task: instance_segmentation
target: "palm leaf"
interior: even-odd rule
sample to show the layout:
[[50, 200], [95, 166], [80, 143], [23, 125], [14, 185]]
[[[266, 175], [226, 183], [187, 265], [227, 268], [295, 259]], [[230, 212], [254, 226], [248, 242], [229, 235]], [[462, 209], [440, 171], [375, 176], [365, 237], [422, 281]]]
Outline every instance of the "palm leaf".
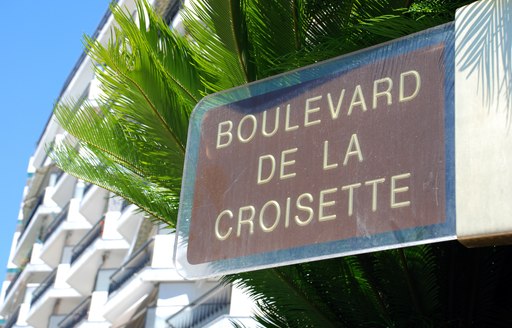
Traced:
[[120, 196], [137, 205], [143, 210], [157, 219], [167, 224], [171, 227], [175, 226], [175, 219], [177, 212], [177, 206], [179, 194], [171, 190], [162, 188], [145, 180], [113, 162], [108, 158], [104, 156], [103, 152], [87, 148], [87, 146], [78, 144], [80, 150], [78, 150], [77, 144], [65, 142], [54, 146], [51, 155], [63, 170], [83, 180], [97, 185]]
[[439, 299], [434, 296], [438, 293], [439, 284], [437, 271], [438, 269], [437, 263], [434, 259], [428, 246], [418, 246], [418, 247], [375, 253], [374, 258], [375, 275], [383, 278], [378, 283], [380, 291], [385, 295], [389, 313], [395, 322], [400, 326], [406, 326], [411, 324], [420, 322], [428, 324], [431, 320], [434, 321], [440, 310]]
[[[145, 123], [152, 138], [169, 147], [177, 146], [184, 152], [186, 141], [186, 123], [188, 119], [188, 115], [198, 99], [197, 88], [186, 88], [188, 80], [196, 80], [189, 77], [188, 69], [193, 72], [192, 64], [175, 61], [173, 64], [179, 68], [174, 73], [188, 72], [180, 76], [185, 82], [179, 81], [176, 77], [169, 74], [163, 63], [167, 61], [172, 57], [180, 57], [167, 55], [170, 49], [187, 58], [187, 48], [166, 47], [165, 37], [161, 42], [155, 35], [160, 35], [158, 23], [146, 25], [144, 18], [140, 17], [139, 22], [143, 27], [138, 27], [124, 11], [118, 9], [113, 11], [116, 19], [123, 26], [123, 30], [116, 29], [115, 37], [106, 48], [96, 42], [88, 42], [92, 58], [96, 61], [105, 65], [105, 70], [98, 70], [98, 77], [103, 83], [103, 89], [107, 98], [111, 100], [109, 104], [120, 117], [128, 115], [127, 120]], [[186, 65], [186, 68], [179, 67]]]
[[69, 145], [55, 148], [53, 158], [63, 169], [84, 180], [92, 182], [127, 199], [158, 219], [174, 225], [180, 190], [189, 114], [203, 92], [187, 41], [169, 30], [165, 23], [151, 11], [147, 3], [141, 1], [138, 5], [139, 14], [138, 23], [134, 22], [129, 14], [117, 7], [112, 10], [119, 26], [112, 31], [114, 37], [106, 46], [86, 38], [89, 54], [94, 61], [99, 63], [96, 73], [104, 95], [96, 102], [80, 101], [63, 101], [55, 108], [55, 114], [61, 125], [78, 140], [79, 151]]
[[[247, 26], [248, 33], [251, 44], [250, 52], [258, 71], [257, 78], [267, 77], [275, 65], [279, 65], [279, 59], [287, 54], [301, 49], [302, 37], [302, 32], [299, 28], [299, 21], [300, 12], [298, 6], [298, 1], [291, 1], [287, 0], [279, 1], [273, 1], [271, 5], [265, 0], [252, 0], [247, 2], [246, 6]], [[272, 28], [279, 25], [279, 29]]]
[[191, 39], [194, 50], [194, 59], [197, 63], [198, 68], [202, 71], [201, 80], [206, 87], [208, 93], [219, 91], [249, 82], [253, 79], [247, 52], [247, 45], [246, 26], [242, 8], [244, 3], [234, 0], [196, 0], [191, 2], [190, 8], [184, 12], [184, 25]]
[[303, 280], [304, 275], [299, 271], [301, 267], [295, 266], [286, 267], [259, 271], [231, 276], [224, 278], [227, 280], [246, 289], [248, 293], [255, 301], [261, 305], [260, 310], [262, 313], [258, 319], [263, 323], [267, 322], [270, 326], [293, 327], [308, 327], [316, 325], [320, 327], [339, 327], [339, 321], [334, 314], [326, 308], [324, 303], [320, 302], [316, 298], [314, 293], [310, 293], [311, 289], [308, 289]]

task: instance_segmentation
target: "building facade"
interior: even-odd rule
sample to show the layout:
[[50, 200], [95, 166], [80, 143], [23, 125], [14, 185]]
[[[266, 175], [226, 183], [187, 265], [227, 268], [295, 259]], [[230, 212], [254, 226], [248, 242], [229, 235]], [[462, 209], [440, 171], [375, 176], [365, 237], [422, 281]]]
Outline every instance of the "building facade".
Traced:
[[[251, 317], [253, 310], [252, 303], [241, 290], [221, 283], [216, 279], [189, 281], [179, 276], [173, 262], [174, 231], [151, 221], [135, 206], [101, 188], [76, 179], [58, 169], [47, 155], [47, 146], [70, 136], [50, 117], [28, 166], [28, 180], [24, 192], [10, 254], [6, 278], [3, 283], [0, 298], [0, 314], [3, 328], [21, 327], [229, 327], [234, 320], [249, 328], [257, 326]], [[100, 95], [99, 82], [94, 75], [94, 64], [84, 53], [66, 81], [58, 99], [85, 97], [93, 103]], [[173, 28], [180, 28], [179, 1], [159, 1], [155, 3]], [[109, 40], [111, 27], [116, 23], [108, 10], [93, 37], [104, 45]], [[120, 0], [119, 4], [135, 14], [136, 7], [133, 0]]]

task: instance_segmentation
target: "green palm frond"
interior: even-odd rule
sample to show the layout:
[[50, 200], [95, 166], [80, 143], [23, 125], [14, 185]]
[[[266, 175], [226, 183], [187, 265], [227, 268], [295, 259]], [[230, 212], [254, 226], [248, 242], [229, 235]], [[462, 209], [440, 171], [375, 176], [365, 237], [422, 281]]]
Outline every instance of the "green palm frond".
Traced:
[[299, 265], [286, 267], [264, 270], [225, 277], [226, 280], [247, 289], [247, 293], [259, 304], [261, 313], [258, 320], [263, 324], [268, 324], [271, 328], [272, 326], [287, 327], [311, 327], [315, 326], [322, 327], [340, 327], [338, 318], [325, 304], [318, 299], [313, 291], [304, 279], [307, 278]]
[[175, 191], [160, 187], [134, 174], [123, 166], [114, 163], [109, 158], [105, 157], [103, 152], [79, 143], [75, 145], [65, 142], [60, 144], [54, 145], [52, 155], [53, 158], [63, 170], [86, 181], [97, 185], [116, 194], [120, 195], [132, 203], [137, 204], [140, 208], [160, 221], [164, 222], [173, 228], [176, 223], [174, 219], [177, 213], [178, 207], [179, 190]]
[[427, 325], [438, 320], [441, 309], [439, 297], [439, 269], [438, 264], [429, 246], [419, 246], [415, 247], [381, 252], [373, 254], [374, 275], [382, 278], [376, 281], [377, 288], [385, 298], [389, 314], [400, 326], [406, 326], [415, 323], [423, 323]]
[[56, 106], [55, 115], [59, 122], [78, 142], [79, 151], [70, 145], [54, 148], [53, 159], [65, 170], [86, 181], [90, 181], [127, 199], [158, 219], [174, 225], [179, 199], [189, 116], [193, 108], [204, 92], [197, 73], [188, 43], [185, 38], [172, 32], [145, 2], [138, 2], [139, 17], [136, 23], [122, 8], [113, 7], [113, 15], [120, 26], [113, 29], [113, 39], [105, 46], [91, 39], [86, 39], [89, 56], [97, 63], [96, 76], [101, 83], [102, 97], [94, 101], [62, 101]]
[[[261, 303], [259, 321], [266, 327], [390, 327], [407, 327], [412, 324], [429, 326], [434, 322], [441, 322], [442, 314], [439, 296], [439, 265], [429, 245], [403, 250], [396, 250], [297, 265], [230, 276], [225, 279], [247, 288], [255, 301]], [[402, 251], [403, 257], [397, 255]]]
[[[100, 43], [89, 40], [89, 49], [92, 59], [104, 65], [104, 70], [98, 70], [98, 78], [102, 81], [106, 99], [110, 100], [109, 104], [121, 119], [144, 123], [151, 138], [168, 147], [178, 146], [184, 151], [186, 143], [188, 116], [195, 105], [200, 99], [200, 86], [187, 44], [182, 38], [172, 33], [154, 13], [149, 15], [149, 21], [141, 14], [136, 25], [130, 15], [120, 9], [114, 10], [114, 16], [121, 27], [115, 29], [115, 38], [104, 48]], [[148, 7], [144, 8], [139, 4], [139, 12], [149, 12]]]
[[[346, 38], [350, 35], [349, 30], [351, 23], [352, 1], [304, 1], [300, 0], [288, 1], [278, 0], [274, 1], [250, 0], [246, 4], [247, 11], [248, 29], [251, 57], [256, 64], [257, 78], [262, 78], [309, 64], [313, 62], [332, 57], [341, 54], [340, 50], [346, 45]], [[336, 51], [331, 51], [324, 45], [336, 39]], [[304, 56], [312, 52], [316, 52], [317, 56], [314, 60], [304, 60]]]
[[410, 12], [403, 9], [402, 10], [398, 10], [393, 14], [384, 15], [363, 20], [360, 23], [357, 27], [363, 30], [371, 33], [376, 36], [380, 36], [388, 40], [390, 40], [401, 37], [426, 29], [445, 23], [447, 20], [440, 17], [435, 18], [422, 16], [417, 18], [411, 17]]
[[[249, 38], [251, 43], [251, 54], [257, 68], [258, 72], [257, 78], [262, 78], [267, 76], [267, 72], [271, 72], [275, 66], [279, 64], [279, 59], [284, 56], [300, 49], [303, 37], [299, 25], [300, 14], [298, 1], [291, 1], [287, 0], [275, 1], [270, 6], [267, 0], [249, 0], [246, 5], [246, 14]], [[272, 28], [279, 25], [278, 29]]]
[[246, 83], [254, 79], [247, 51], [248, 46], [245, 19], [242, 2], [235, 0], [193, 0], [189, 9], [184, 11], [184, 24], [194, 47], [194, 58], [199, 68], [203, 73], [201, 78], [209, 93], [223, 90]]
[[411, 2], [402, 0], [388, 1], [278, 1], [246, 0], [248, 40], [251, 46], [249, 50], [251, 59], [255, 64], [257, 77], [262, 78], [351, 52], [447, 22], [453, 19], [456, 3], [442, 0], [432, 2], [424, 1]]

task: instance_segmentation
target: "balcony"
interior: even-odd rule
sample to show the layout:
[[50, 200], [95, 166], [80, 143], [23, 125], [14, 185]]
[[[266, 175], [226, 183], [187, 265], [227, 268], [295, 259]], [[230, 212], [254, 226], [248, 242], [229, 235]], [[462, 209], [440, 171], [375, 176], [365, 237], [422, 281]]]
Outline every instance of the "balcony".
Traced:
[[56, 275], [57, 273], [57, 269], [54, 269], [48, 276], [34, 291], [32, 296], [31, 305], [32, 306], [39, 300], [50, 287], [52, 287], [55, 282]]
[[[43, 186], [48, 185], [49, 179], [49, 171], [55, 166], [51, 165], [45, 165], [46, 155], [46, 151], [43, 155], [44, 157], [43, 161], [37, 165], [38, 169], [33, 166], [35, 158], [33, 156], [30, 160], [29, 167], [29, 177], [27, 194], [25, 195], [25, 199], [32, 199], [36, 197], [42, 191], [41, 188]], [[25, 215], [28, 213], [24, 213]]]
[[70, 328], [77, 327], [79, 324], [87, 319], [87, 317], [91, 303], [91, 297], [88, 297], [82, 302], [65, 317], [62, 321], [58, 323], [58, 328]]
[[167, 319], [168, 327], [177, 328], [195, 328], [204, 327], [209, 323], [213, 322], [215, 319], [228, 314], [229, 312], [231, 300], [231, 286], [218, 285], [203, 296]]
[[30, 303], [30, 309], [27, 316], [27, 324], [36, 328], [48, 327], [51, 318], [66, 315], [82, 301], [81, 295], [69, 286], [65, 281], [69, 271], [69, 264], [60, 264], [32, 293], [32, 299]]
[[103, 231], [104, 223], [105, 220], [104, 217], [98, 221], [89, 231], [75, 247], [73, 248], [71, 258], [71, 264], [73, 264], [84, 252], [92, 243], [102, 235]]
[[117, 217], [114, 212], [107, 212], [103, 218], [96, 223], [78, 243], [73, 247], [71, 255], [71, 264], [70, 273], [66, 282], [84, 296], [88, 296], [91, 292], [94, 285], [96, 272], [100, 267], [104, 269], [115, 268], [119, 267], [126, 255], [129, 245], [115, 230], [115, 225]]
[[123, 199], [121, 207], [121, 212], [124, 212], [127, 207], [133, 204], [130, 203], [130, 202], [125, 199]]
[[87, 221], [79, 214], [78, 210], [80, 203], [80, 199], [71, 199], [65, 209], [58, 215], [52, 221], [45, 230], [43, 236], [43, 248], [41, 252], [41, 259], [50, 266], [54, 268], [61, 262], [61, 255], [63, 247], [77, 244], [85, 235], [91, 227], [91, 224]]
[[94, 184], [87, 182], [89, 183], [86, 183], [83, 191], [83, 195], [85, 196], [91, 188], [93, 185]]
[[81, 202], [80, 210], [80, 214], [82, 215], [92, 224], [96, 223], [97, 218], [103, 215], [106, 210], [107, 200], [109, 196], [107, 191], [95, 185], [91, 185], [85, 186], [83, 198]]
[[137, 232], [140, 226], [141, 222], [144, 218], [144, 214], [136, 206], [123, 201], [121, 209], [121, 215], [118, 221], [118, 225], [117, 229], [122, 236], [127, 240], [132, 240]]
[[28, 220], [26, 220], [23, 226], [21, 236], [19, 237], [23, 236], [24, 233], [34, 217], [36, 212], [42, 204], [44, 200], [44, 193], [37, 198], [37, 199], [30, 212], [28, 216]]
[[17, 322], [21, 307], [21, 303], [14, 312], [10, 315], [9, 315], [8, 319], [5, 324], [4, 328], [10, 328], [14, 326]]
[[24, 222], [23, 229], [19, 238], [17, 246], [12, 261], [18, 266], [23, 266], [23, 261], [27, 256], [33, 246], [33, 244], [41, 238], [41, 231], [46, 223], [47, 218], [59, 212], [61, 210], [56, 206], [47, 206], [45, 195], [40, 195], [32, 208], [26, 221]]
[[57, 229], [66, 219], [69, 211], [69, 202], [65, 207], [53, 220], [48, 226], [45, 230], [44, 235], [43, 233], [42, 240], [44, 244], [49, 238]]
[[62, 171], [57, 172], [53, 173], [54, 175], [51, 180], [54, 184], [49, 191], [51, 200], [57, 204], [61, 205], [68, 203], [75, 190], [77, 182], [76, 178], [70, 175], [66, 174]]
[[56, 184], [58, 184], [59, 183], [61, 179], [64, 175], [65, 172], [59, 169], [57, 172], [55, 179], [56, 180]]
[[135, 276], [139, 271], [150, 264], [153, 251], [154, 243], [154, 239], [152, 239], [147, 242], [137, 251], [116, 271], [112, 275], [110, 279], [109, 294], [113, 293], [117, 290], [127, 281], [131, 278]]
[[18, 270], [16, 274], [11, 280], [8, 287], [7, 288], [5, 294], [7, 299], [7, 294], [8, 296], [13, 287], [14, 286], [21, 275], [23, 271], [22, 269], [16, 269]]
[[24, 301], [27, 285], [30, 284], [39, 283], [45, 280], [45, 279], [51, 271], [50, 267], [42, 262], [39, 258], [41, 244], [34, 244], [31, 252], [31, 256], [24, 259], [23, 262], [25, 263], [12, 279], [6, 291], [3, 303], [0, 304], [0, 314], [4, 315], [12, 313], [17, 305], [18, 305]]
[[110, 321], [115, 326], [121, 326], [128, 323], [131, 317], [139, 310], [138, 308], [142, 303], [147, 302], [156, 285], [160, 283], [171, 282], [183, 283], [184, 279], [178, 274], [172, 262], [172, 255], [170, 251], [173, 249], [174, 235], [156, 235], [149, 241], [136, 251], [123, 263], [121, 267], [112, 274], [110, 278], [109, 294], [107, 303], [103, 306], [103, 317]]

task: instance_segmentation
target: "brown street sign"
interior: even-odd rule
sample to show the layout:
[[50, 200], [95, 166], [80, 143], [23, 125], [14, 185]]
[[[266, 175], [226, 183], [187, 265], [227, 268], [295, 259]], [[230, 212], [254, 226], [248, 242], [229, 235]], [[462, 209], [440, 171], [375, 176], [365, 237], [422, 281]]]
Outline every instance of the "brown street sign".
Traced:
[[453, 130], [445, 127], [453, 121], [453, 52], [453, 26], [447, 25], [417, 35], [208, 97], [196, 107], [191, 120], [178, 228], [177, 261], [187, 277], [200, 277], [331, 257], [436, 240], [454, 238], [453, 191], [450, 184], [453, 174], [453, 160], [448, 151], [453, 145]]

